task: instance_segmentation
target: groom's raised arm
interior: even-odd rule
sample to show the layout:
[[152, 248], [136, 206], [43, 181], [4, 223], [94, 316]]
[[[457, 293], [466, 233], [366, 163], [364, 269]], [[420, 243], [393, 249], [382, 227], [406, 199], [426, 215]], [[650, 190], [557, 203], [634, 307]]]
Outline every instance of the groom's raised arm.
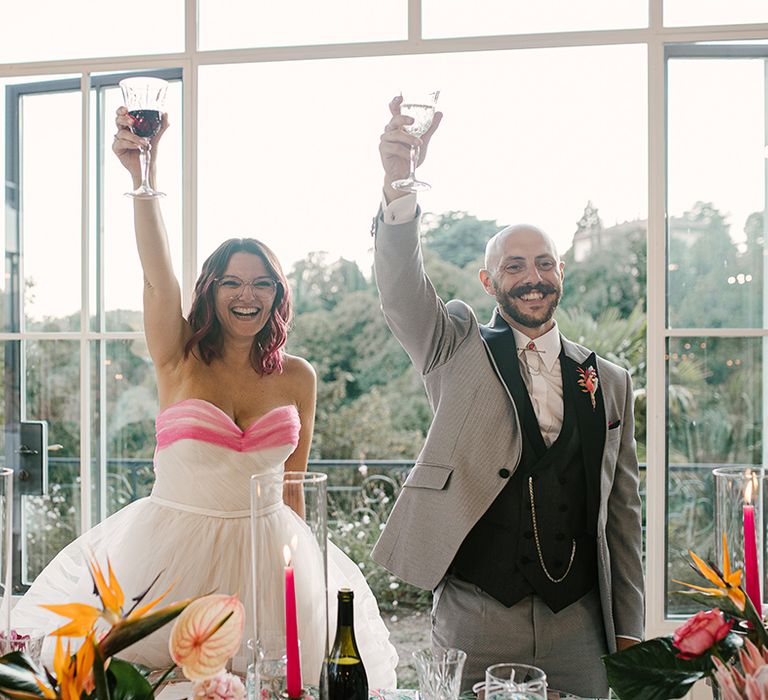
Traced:
[[409, 170], [409, 154], [411, 145], [420, 145], [420, 164], [424, 160], [429, 142], [440, 122], [442, 114], [436, 113], [430, 128], [420, 139], [407, 133], [402, 127], [411, 122], [411, 118], [400, 114], [401, 97], [395, 97], [389, 105], [392, 116], [382, 135], [379, 149], [384, 170], [384, 201], [374, 223], [375, 246], [374, 267], [382, 307], [387, 324], [408, 353], [415, 367], [424, 375], [448, 359], [469, 328], [469, 323], [459, 323], [451, 317], [445, 305], [438, 296], [424, 269], [418, 230], [420, 214], [414, 195], [392, 189], [391, 183], [406, 176]]

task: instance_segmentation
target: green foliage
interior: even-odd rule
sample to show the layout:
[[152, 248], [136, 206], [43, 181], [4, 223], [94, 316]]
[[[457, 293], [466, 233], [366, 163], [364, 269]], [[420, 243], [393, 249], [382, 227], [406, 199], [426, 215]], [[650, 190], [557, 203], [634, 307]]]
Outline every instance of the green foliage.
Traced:
[[424, 214], [422, 221], [422, 229], [423, 241], [427, 249], [434, 252], [440, 259], [459, 268], [464, 268], [470, 263], [477, 261], [484, 253], [487, 242], [501, 228], [495, 220], [480, 220], [467, 212], [457, 211], [450, 211], [440, 214]]
[[149, 700], [154, 697], [153, 688], [143, 674], [132, 664], [115, 658], [111, 660], [106, 674], [110, 700]]
[[372, 474], [364, 479], [359, 490], [337, 492], [331, 496], [329, 506], [329, 538], [337, 546], [360, 568], [373, 592], [381, 609], [392, 612], [402, 608], [427, 609], [431, 603], [431, 592], [417, 588], [398, 579], [371, 559], [371, 552], [387, 519], [403, 481], [405, 472], [387, 474]]
[[646, 301], [647, 258], [646, 251], [646, 234], [645, 225], [624, 225], [623, 230], [606, 240], [604, 247], [591, 251], [583, 261], [575, 262], [573, 248], [562, 256], [565, 267], [561, 308], [565, 310], [581, 309], [597, 317], [609, 309], [615, 310], [621, 318], [632, 314], [639, 305], [644, 314]]
[[[633, 646], [623, 651], [603, 657], [607, 672], [609, 684], [621, 700], [665, 700], [684, 697], [696, 682], [709, 675], [713, 669], [711, 651], [691, 660], [679, 659], [670, 637], [662, 637], [649, 640]], [[731, 658], [741, 646], [741, 639], [735, 633], [731, 633], [716, 645], [718, 655], [724, 660]]]

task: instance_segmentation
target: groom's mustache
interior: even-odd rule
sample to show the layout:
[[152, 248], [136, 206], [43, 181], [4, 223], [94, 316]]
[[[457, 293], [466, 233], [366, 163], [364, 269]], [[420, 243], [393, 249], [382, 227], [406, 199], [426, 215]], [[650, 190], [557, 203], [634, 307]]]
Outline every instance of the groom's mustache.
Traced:
[[553, 294], [557, 294], [557, 288], [550, 284], [542, 283], [537, 283], [539, 284], [526, 285], [513, 289], [506, 295], [512, 298], [518, 298], [532, 292], [539, 292], [544, 295]]

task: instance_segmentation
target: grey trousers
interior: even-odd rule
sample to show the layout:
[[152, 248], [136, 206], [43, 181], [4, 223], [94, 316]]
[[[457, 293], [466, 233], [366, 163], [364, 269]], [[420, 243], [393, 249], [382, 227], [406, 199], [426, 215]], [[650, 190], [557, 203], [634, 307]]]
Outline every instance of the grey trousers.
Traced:
[[485, 679], [485, 669], [492, 664], [506, 662], [526, 663], [545, 670], [549, 687], [584, 697], [608, 697], [607, 674], [601, 658], [607, 651], [599, 594], [594, 590], [558, 613], [553, 613], [537, 595], [528, 596], [510, 608], [505, 606], [472, 584], [448, 575], [440, 583], [434, 593], [432, 615], [432, 645], [459, 648], [467, 653], [462, 682], [462, 691], [470, 689], [473, 684]]

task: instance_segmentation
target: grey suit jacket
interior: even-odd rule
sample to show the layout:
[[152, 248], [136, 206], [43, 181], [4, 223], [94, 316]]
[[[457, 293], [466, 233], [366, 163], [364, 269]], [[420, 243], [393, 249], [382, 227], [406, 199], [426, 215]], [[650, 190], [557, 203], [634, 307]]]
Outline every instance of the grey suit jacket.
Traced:
[[[423, 448], [408, 476], [387, 523], [373, 551], [373, 559], [402, 579], [424, 589], [434, 589], [447, 571], [465, 537], [508, 482], [498, 473], [504, 467], [512, 473], [519, 464], [522, 446], [521, 429], [516, 407], [490, 360], [472, 309], [460, 300], [442, 303], [423, 269], [416, 216], [415, 222], [389, 226], [378, 217], [375, 244], [375, 273], [385, 319], [422, 376], [434, 417]], [[615, 636], [643, 638], [644, 622], [641, 520], [631, 381], [627, 371], [601, 358], [597, 358], [597, 372], [601, 383], [607, 422], [601, 469], [597, 534], [599, 586], [608, 647], [615, 651]], [[591, 354], [588, 349], [562, 338], [565, 353], [580, 364]]]

